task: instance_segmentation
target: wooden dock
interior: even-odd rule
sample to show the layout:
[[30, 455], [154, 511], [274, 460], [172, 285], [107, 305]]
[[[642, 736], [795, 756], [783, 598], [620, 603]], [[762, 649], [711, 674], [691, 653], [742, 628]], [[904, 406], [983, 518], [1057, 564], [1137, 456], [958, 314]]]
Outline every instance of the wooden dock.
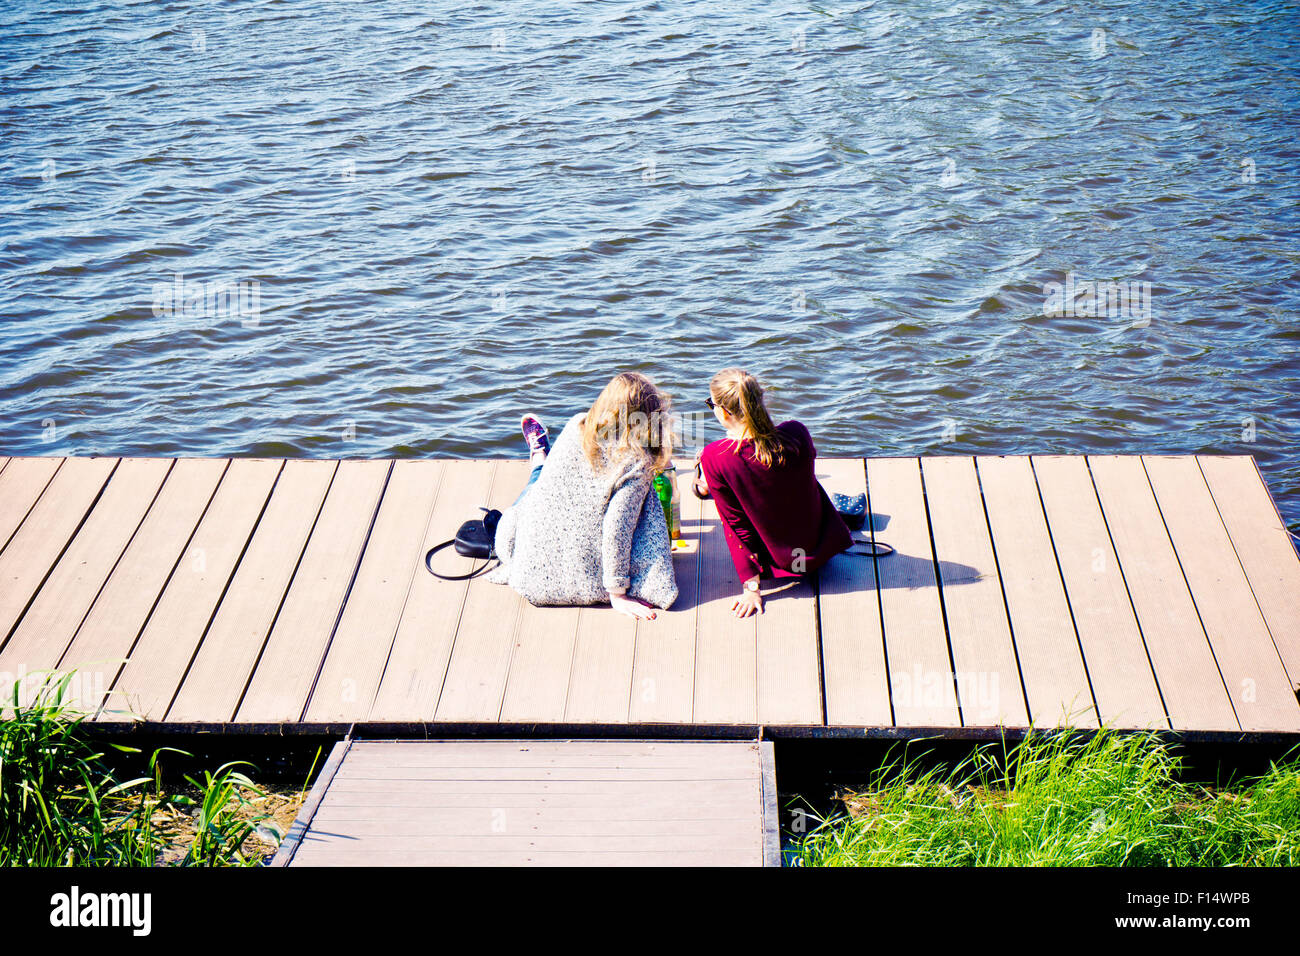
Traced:
[[281, 866], [781, 866], [772, 742], [712, 741], [617, 741], [601, 740], [479, 741], [345, 740], [337, 744], [271, 865]]
[[473, 733], [609, 736], [952, 733], [1035, 726], [1150, 728], [1197, 734], [1300, 734], [1300, 560], [1251, 457], [1226, 456], [943, 456], [819, 460], [818, 474], [831, 490], [868, 492], [876, 536], [898, 549], [888, 558], [838, 556], [816, 580], [769, 591], [765, 614], [740, 622], [728, 611], [738, 587], [713, 505], [683, 494], [683, 525], [690, 547], [675, 557], [680, 596], [675, 608], [641, 624], [605, 608], [535, 608], [501, 585], [435, 580], [422, 566], [423, 554], [484, 505], [507, 507], [528, 475], [523, 461], [0, 458], [0, 674], [13, 679], [46, 669], [78, 669], [70, 689], [105, 727], [269, 732], [344, 731], [353, 725], [433, 736]]

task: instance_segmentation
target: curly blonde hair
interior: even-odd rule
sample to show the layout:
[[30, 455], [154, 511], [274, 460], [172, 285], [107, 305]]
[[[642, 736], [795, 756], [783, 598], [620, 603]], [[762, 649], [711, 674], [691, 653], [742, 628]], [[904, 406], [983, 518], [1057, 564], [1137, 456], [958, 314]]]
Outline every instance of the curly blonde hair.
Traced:
[[600, 469], [612, 461], [621, 461], [633, 456], [643, 456], [652, 468], [661, 469], [668, 465], [672, 455], [671, 405], [669, 397], [658, 390], [650, 379], [640, 373], [623, 372], [613, 376], [587, 413], [583, 428], [583, 449], [593, 468]]

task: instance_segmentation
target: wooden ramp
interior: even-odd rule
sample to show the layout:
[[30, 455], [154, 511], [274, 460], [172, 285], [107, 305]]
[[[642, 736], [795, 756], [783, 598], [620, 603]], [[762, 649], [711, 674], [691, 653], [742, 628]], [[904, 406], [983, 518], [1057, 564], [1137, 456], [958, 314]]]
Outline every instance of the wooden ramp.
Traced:
[[[713, 505], [683, 492], [684, 551], [674, 556], [680, 599], [655, 621], [638, 623], [607, 608], [538, 608], [489, 581], [447, 582], [426, 573], [421, 557], [482, 505], [504, 508], [514, 500], [529, 472], [524, 461], [0, 458], [0, 680], [50, 669], [78, 670], [71, 690], [100, 726], [284, 733], [366, 726], [368, 735], [702, 736], [996, 734], [1002, 729], [1052, 726], [1152, 728], [1195, 735], [1300, 734], [1300, 558], [1252, 459], [1244, 456], [942, 456], [818, 460], [818, 476], [831, 490], [868, 493], [873, 535], [897, 548], [889, 558], [837, 556], [815, 580], [769, 588], [764, 615], [737, 621], [729, 607], [739, 588]], [[450, 554], [448, 572], [472, 566]]]
[[284, 866], [740, 866], [781, 865], [771, 742], [558, 740], [544, 741], [476, 741], [346, 740], [338, 743], [271, 865]]

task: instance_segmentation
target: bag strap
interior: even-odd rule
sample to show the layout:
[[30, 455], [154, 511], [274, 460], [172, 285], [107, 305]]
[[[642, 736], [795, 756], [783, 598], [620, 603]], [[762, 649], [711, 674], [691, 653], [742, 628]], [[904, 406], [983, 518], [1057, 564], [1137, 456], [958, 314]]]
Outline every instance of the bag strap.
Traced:
[[851, 533], [852, 545], [843, 553], [866, 557], [882, 557], [894, 553], [894, 548], [885, 542], [871, 538], [860, 538]]
[[[432, 566], [432, 559], [435, 554], [455, 544], [455, 539], [450, 539], [429, 550], [425, 558], [425, 564], [428, 571], [436, 577], [444, 580], [453, 581], [469, 580], [478, 576], [486, 571], [494, 569], [495, 565], [489, 566], [493, 559], [489, 558], [479, 567], [466, 574], [452, 575], [443, 574], [435, 570]], [[496, 558], [496, 564], [500, 565], [500, 560]]]
[[[881, 541], [870, 542], [864, 541], [856, 541], [843, 553], [867, 557], [882, 557], [894, 553], [894, 548], [890, 545]], [[868, 550], [855, 550], [862, 547]]]

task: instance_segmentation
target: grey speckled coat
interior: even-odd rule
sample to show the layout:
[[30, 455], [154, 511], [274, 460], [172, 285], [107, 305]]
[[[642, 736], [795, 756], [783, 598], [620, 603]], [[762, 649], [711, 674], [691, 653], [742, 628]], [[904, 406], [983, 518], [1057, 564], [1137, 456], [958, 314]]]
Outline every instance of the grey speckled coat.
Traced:
[[496, 532], [495, 546], [502, 565], [489, 574], [489, 581], [508, 584], [535, 605], [589, 605], [607, 602], [609, 589], [626, 586], [628, 593], [663, 609], [675, 602], [678, 592], [672, 565], [671, 546], [663, 510], [652, 489], [653, 473], [647, 462], [638, 459], [598, 472], [591, 467], [582, 448], [582, 428], [585, 412], [571, 418], [554, 444], [537, 480], [523, 500], [503, 513]]

